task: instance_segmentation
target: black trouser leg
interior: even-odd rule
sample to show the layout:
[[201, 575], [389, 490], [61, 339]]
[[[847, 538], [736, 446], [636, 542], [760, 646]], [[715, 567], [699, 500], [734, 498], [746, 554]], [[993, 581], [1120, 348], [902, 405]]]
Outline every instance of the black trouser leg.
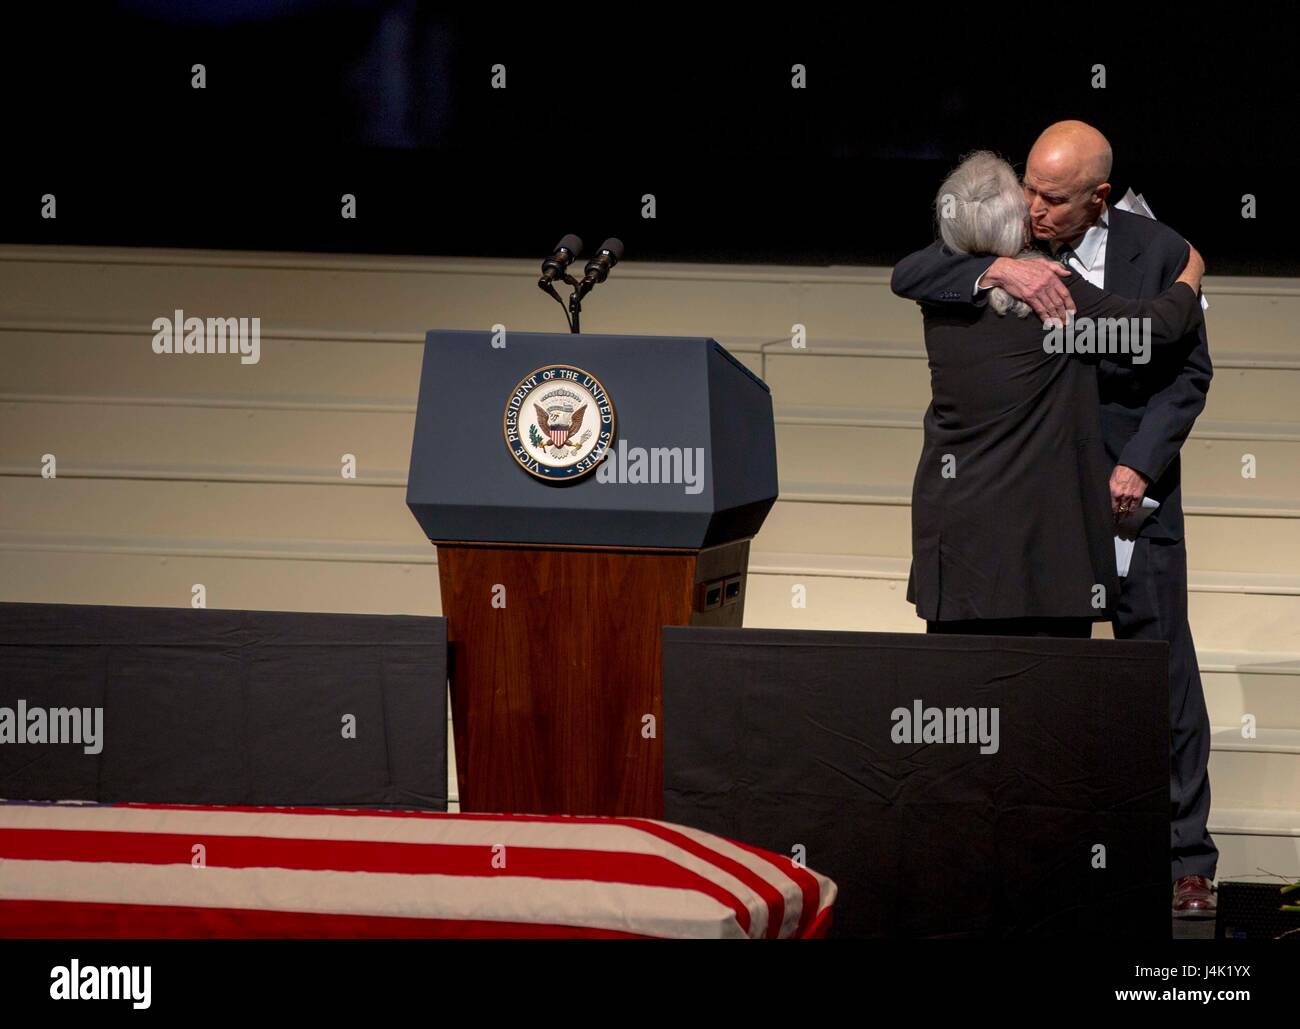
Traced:
[[1185, 541], [1169, 542], [1139, 538], [1136, 543], [1129, 574], [1123, 581], [1114, 621], [1115, 638], [1164, 640], [1170, 644], [1169, 668], [1171, 731], [1171, 880], [1194, 873], [1214, 878], [1219, 853], [1207, 829], [1210, 802], [1208, 763], [1210, 751], [1210, 725], [1187, 613], [1187, 574]]

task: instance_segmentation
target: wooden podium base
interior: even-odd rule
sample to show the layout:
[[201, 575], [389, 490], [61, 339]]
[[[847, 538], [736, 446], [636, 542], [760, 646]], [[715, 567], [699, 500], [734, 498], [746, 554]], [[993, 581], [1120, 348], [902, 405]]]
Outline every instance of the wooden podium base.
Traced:
[[453, 723], [461, 811], [483, 812], [663, 817], [661, 628], [668, 625], [741, 626], [749, 545], [748, 539], [702, 550], [644, 550], [437, 542], [443, 616], [447, 618]]

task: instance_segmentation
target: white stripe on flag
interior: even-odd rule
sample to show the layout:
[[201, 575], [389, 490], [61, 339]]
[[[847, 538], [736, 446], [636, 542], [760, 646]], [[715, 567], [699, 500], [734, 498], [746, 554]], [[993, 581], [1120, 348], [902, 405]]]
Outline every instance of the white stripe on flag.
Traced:
[[745, 938], [730, 908], [698, 892], [670, 888], [513, 876], [478, 877], [248, 868], [244, 869], [166, 865], [0, 860], [0, 898], [15, 900], [47, 900], [403, 917], [503, 921], [608, 929], [669, 938]]

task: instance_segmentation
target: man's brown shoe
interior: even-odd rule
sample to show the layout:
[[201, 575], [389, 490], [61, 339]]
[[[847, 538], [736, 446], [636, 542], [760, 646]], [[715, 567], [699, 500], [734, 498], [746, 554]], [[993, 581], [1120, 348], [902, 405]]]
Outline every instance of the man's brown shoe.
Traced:
[[1174, 918], [1206, 919], [1215, 917], [1217, 904], [1213, 889], [1208, 878], [1201, 875], [1187, 875], [1180, 878], [1174, 883], [1172, 913]]

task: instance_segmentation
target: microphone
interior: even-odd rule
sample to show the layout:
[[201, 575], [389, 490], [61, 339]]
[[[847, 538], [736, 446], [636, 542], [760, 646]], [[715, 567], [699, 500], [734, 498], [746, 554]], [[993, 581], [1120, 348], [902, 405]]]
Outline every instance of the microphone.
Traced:
[[583, 296], [598, 284], [605, 282], [610, 272], [624, 256], [624, 245], [616, 238], [609, 238], [601, 246], [598, 252], [587, 262], [584, 272], [584, 277], [579, 288], [579, 295]]
[[542, 273], [538, 285], [544, 287], [558, 278], [563, 279], [569, 266], [581, 252], [583, 245], [582, 241], [577, 235], [567, 234], [556, 244], [553, 254], [542, 263]]

